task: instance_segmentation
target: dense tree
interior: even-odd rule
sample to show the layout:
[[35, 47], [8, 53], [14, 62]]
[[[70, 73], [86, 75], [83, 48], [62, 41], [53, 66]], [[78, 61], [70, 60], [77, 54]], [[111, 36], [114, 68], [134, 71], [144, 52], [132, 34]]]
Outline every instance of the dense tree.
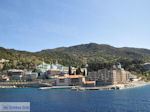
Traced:
[[68, 74], [71, 75], [72, 75], [72, 68], [73, 67], [69, 66]]
[[93, 43], [89, 43], [91, 44], [85, 44], [69, 47], [65, 47], [54, 49], [43, 50], [39, 52], [33, 52], [35, 53], [23, 51], [19, 51], [11, 49], [0, 48], [0, 59], [4, 58], [10, 60], [10, 62], [9, 63], [5, 65], [4, 69], [14, 68], [27, 69], [33, 69], [39, 64], [43, 62], [43, 60], [47, 63], [55, 63], [56, 60], [58, 60], [58, 63], [63, 64], [61, 65], [69, 66], [69, 65], [77, 67], [84, 67], [83, 65], [86, 63], [90, 64], [89, 65], [88, 69], [89, 71], [96, 70], [104, 68], [110, 68], [114, 63], [119, 62], [121, 63], [123, 68], [127, 70], [134, 71], [140, 73], [144, 73], [144, 72], [141, 65], [145, 62], [150, 62], [150, 50], [145, 49], [127, 48], [117, 48], [107, 45], [101, 45]]

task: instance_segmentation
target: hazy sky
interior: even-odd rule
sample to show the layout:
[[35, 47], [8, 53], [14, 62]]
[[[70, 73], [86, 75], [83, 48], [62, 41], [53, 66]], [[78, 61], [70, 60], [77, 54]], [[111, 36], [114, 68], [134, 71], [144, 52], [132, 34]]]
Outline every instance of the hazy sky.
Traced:
[[63, 46], [70, 46], [84, 43], [88, 43], [93, 42], [101, 44], [109, 44], [118, 47], [126, 46], [131, 47], [150, 48], [150, 0], [0, 0], [0, 46], [8, 48], [13, 48], [21, 50], [37, 51], [42, 49], [53, 48]]

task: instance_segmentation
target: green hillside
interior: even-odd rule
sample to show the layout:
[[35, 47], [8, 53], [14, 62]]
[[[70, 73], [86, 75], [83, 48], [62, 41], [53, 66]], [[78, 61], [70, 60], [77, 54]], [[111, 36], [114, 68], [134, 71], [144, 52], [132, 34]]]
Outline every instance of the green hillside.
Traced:
[[33, 52], [19, 51], [10, 49], [0, 48], [0, 58], [8, 59], [11, 60], [9, 64], [9, 67], [18, 68], [33, 68], [38, 64], [42, 62], [43, 60], [48, 63], [54, 63], [57, 61], [56, 60], [61, 64], [68, 66], [70, 65], [75, 66], [84, 66], [86, 62], [87, 63], [89, 64], [89, 68], [92, 69], [97, 69], [105, 67], [109, 67], [113, 64], [117, 62], [121, 62], [123, 66], [124, 67], [129, 70], [134, 70], [137, 65], [139, 65], [145, 62], [150, 62], [150, 50], [147, 49], [131, 48], [126, 47], [122, 48], [118, 48], [108, 45], [102, 44], [91, 43], [87, 44], [83, 44], [69, 47], [64, 47], [53, 49], [48, 49], [37, 52]]

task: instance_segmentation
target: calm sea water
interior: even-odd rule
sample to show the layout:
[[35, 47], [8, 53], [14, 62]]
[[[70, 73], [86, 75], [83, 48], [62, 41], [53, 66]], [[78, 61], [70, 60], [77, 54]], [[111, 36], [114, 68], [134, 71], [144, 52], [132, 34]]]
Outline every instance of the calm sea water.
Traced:
[[15, 89], [0, 89], [0, 102], [31, 102], [31, 112], [150, 112], [150, 86], [145, 86], [143, 87], [123, 90], [101, 91], [73, 91], [68, 89], [56, 90], [41, 90], [34, 88], [21, 88]]

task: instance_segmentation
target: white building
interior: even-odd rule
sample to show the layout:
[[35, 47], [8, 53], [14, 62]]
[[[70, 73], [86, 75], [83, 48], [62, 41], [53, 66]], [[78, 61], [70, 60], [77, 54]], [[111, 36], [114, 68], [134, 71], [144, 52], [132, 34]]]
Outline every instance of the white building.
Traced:
[[[56, 75], [61, 75], [68, 74], [69, 68], [70, 67], [67, 67], [57, 63], [55, 64], [47, 64], [43, 62], [43, 63], [39, 65], [35, 68], [38, 68], [36, 69], [42, 72], [41, 74], [46, 73], [46, 76], [49, 78], [51, 78]], [[75, 74], [76, 70], [76, 68], [74, 67], [71, 68], [72, 70], [72, 74]]]
[[45, 72], [49, 70], [59, 71], [63, 72], [64, 70], [64, 72], [68, 71], [68, 67], [62, 66], [64, 65], [59, 64], [55, 63], [57, 64], [47, 64], [43, 62], [43, 63], [37, 66], [36, 68], [42, 72]]
[[51, 65], [49, 64], [47, 64], [43, 62], [43, 63], [37, 66], [36, 69], [42, 72], [45, 72], [51, 68]]

